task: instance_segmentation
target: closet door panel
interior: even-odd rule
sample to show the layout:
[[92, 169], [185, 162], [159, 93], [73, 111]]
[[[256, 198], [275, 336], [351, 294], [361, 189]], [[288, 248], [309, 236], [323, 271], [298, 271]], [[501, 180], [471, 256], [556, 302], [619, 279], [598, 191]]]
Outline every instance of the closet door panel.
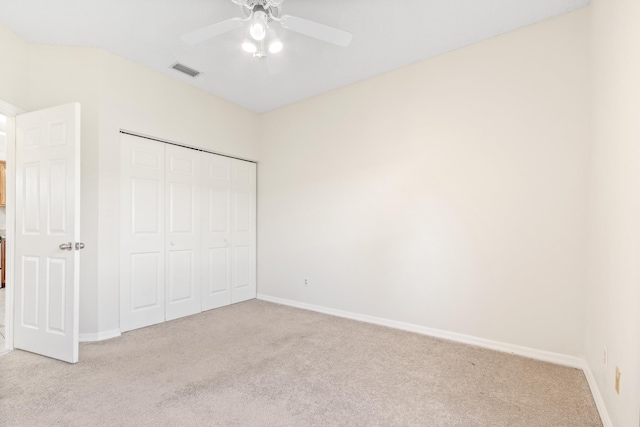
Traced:
[[[205, 266], [206, 274], [208, 274], [208, 278], [206, 290], [207, 296], [212, 296], [224, 293], [230, 295], [230, 289], [229, 285], [230, 279], [229, 262], [229, 248], [209, 248], [207, 263]], [[222, 303], [226, 303], [225, 305], [230, 303], [230, 298], [225, 297]]]
[[231, 237], [232, 247], [232, 303], [243, 301], [255, 298], [257, 293], [256, 284], [256, 163], [237, 160], [232, 160], [232, 233]]
[[203, 311], [231, 304], [231, 250], [230, 246], [231, 236], [231, 193], [232, 159], [225, 157], [207, 153], [202, 153], [203, 165], [202, 196], [203, 204], [202, 251], [206, 259], [202, 267], [203, 280], [202, 295]]
[[201, 278], [200, 267], [201, 263], [200, 228], [200, 152], [185, 148], [166, 144], [166, 175], [167, 201], [166, 254], [167, 258], [166, 269], [166, 321], [201, 312]]
[[172, 284], [169, 288], [169, 293], [168, 300], [172, 303], [178, 303], [184, 301], [189, 301], [198, 297], [194, 294], [194, 269], [193, 250], [173, 250], [168, 252], [168, 269], [169, 273], [168, 282]]
[[162, 322], [164, 321], [164, 294], [165, 274], [164, 239], [165, 229], [164, 144], [127, 135], [121, 135], [121, 200], [120, 313], [120, 325], [122, 332]]
[[131, 306], [131, 311], [135, 313], [141, 310], [146, 310], [152, 308], [162, 308], [163, 292], [159, 288], [161, 273], [162, 258], [161, 253], [135, 253], [130, 256], [130, 260], [131, 272], [130, 276], [132, 285], [130, 294]]

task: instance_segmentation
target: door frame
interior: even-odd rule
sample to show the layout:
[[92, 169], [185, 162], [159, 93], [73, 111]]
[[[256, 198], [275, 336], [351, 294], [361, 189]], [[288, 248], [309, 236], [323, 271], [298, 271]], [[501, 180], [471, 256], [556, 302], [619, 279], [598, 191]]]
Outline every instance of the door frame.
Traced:
[[13, 329], [14, 307], [14, 259], [15, 237], [15, 207], [16, 203], [15, 184], [15, 166], [16, 122], [15, 117], [26, 112], [26, 111], [0, 99], [0, 114], [6, 116], [7, 120], [7, 129], [6, 142], [7, 148], [6, 171], [6, 238], [8, 241], [6, 245], [6, 262], [5, 266], [11, 266], [5, 274], [5, 279], [6, 285], [5, 290], [6, 294], [5, 323], [5, 350], [14, 350], [14, 333]]

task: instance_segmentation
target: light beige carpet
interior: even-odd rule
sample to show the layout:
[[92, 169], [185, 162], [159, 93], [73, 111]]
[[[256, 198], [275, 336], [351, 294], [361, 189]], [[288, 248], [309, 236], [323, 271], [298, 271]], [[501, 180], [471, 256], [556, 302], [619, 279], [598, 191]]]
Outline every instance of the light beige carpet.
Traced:
[[602, 425], [582, 371], [405, 332], [254, 300], [128, 333], [110, 341], [80, 345], [80, 363], [71, 365], [17, 350], [0, 358], [0, 423], [4, 426], [413, 426], [540, 426], [585, 427]]

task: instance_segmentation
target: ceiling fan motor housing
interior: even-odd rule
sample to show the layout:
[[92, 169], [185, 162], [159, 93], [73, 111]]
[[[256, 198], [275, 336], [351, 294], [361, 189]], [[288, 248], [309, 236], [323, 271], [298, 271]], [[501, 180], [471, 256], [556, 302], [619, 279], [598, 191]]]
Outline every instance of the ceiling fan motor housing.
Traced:
[[271, 2], [268, 0], [246, 0], [244, 4], [241, 7], [244, 14], [248, 17], [252, 16], [253, 12], [261, 11], [265, 12], [267, 18], [267, 22], [272, 22], [276, 18], [280, 17], [280, 7], [273, 2]]

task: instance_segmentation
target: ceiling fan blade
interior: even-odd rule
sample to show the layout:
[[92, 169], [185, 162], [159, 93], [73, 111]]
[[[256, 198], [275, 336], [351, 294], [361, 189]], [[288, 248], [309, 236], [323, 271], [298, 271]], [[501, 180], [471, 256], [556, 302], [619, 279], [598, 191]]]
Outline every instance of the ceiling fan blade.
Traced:
[[347, 47], [351, 42], [352, 38], [352, 34], [346, 31], [315, 22], [300, 18], [287, 15], [280, 17], [282, 27], [301, 34], [327, 42], [343, 47]]
[[245, 22], [240, 18], [232, 18], [200, 29], [184, 35], [180, 37], [185, 43], [192, 44], [196, 44], [218, 36], [225, 33], [233, 30], [242, 26]]

